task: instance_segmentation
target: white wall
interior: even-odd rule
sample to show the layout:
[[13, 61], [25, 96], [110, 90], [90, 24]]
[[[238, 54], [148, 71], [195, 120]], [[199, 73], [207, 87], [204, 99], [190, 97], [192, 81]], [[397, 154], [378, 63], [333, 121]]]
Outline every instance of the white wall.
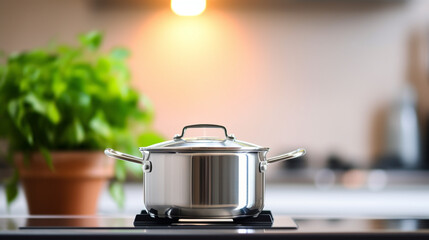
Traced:
[[408, 38], [413, 29], [429, 26], [429, 4], [424, 1], [388, 1], [372, 3], [368, 1], [316, 1], [304, 4], [288, 4], [280, 9], [249, 9], [209, 7], [203, 15], [191, 19], [174, 15], [167, 6], [155, 8], [134, 7], [115, 10], [94, 8], [90, 0], [61, 1], [53, 0], [25, 1], [10, 1], [0, 0], [0, 48], [9, 52], [43, 45], [53, 37], [71, 43], [75, 34], [96, 28], [106, 31], [106, 48], [116, 45], [126, 46], [134, 52], [130, 62], [133, 73], [133, 84], [151, 99], [156, 109], [155, 128], [169, 138], [180, 131], [182, 126], [193, 123], [217, 123], [226, 125], [239, 139], [270, 147], [273, 155], [295, 147], [307, 147], [311, 161], [320, 165], [329, 153], [335, 152], [359, 165], [366, 165], [379, 151], [381, 129], [375, 124], [378, 112], [390, 103], [407, 77], [408, 51]]

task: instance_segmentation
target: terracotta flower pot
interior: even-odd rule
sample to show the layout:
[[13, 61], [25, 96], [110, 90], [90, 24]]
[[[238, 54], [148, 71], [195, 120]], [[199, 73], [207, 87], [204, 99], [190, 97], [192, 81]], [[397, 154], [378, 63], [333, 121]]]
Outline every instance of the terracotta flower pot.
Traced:
[[108, 158], [102, 152], [68, 151], [62, 152], [51, 152], [55, 171], [51, 171], [47, 165], [43, 156], [39, 153], [34, 153], [30, 155], [29, 164], [24, 164], [22, 155], [16, 155], [16, 161], [20, 175], [20, 179], [24, 189], [30, 214], [51, 214], [74, 215], [91, 215], [96, 214], [97, 210], [98, 197], [102, 189], [106, 184], [108, 179], [112, 177], [114, 172], [114, 162]]

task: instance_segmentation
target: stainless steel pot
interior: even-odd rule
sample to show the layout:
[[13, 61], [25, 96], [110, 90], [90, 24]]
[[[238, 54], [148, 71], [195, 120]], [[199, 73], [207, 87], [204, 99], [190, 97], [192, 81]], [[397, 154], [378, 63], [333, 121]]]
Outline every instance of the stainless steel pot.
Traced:
[[[140, 158], [107, 148], [105, 152], [106, 156], [142, 164], [144, 173], [143, 182], [144, 192], [143, 201], [146, 209], [152, 217], [169, 218], [234, 218], [256, 216], [261, 212], [264, 206], [265, 174], [268, 164], [275, 162], [287, 160], [305, 155], [305, 149], [300, 149], [278, 156], [266, 159], [266, 154], [269, 149], [235, 139], [234, 135], [228, 135], [226, 128], [220, 125], [206, 124], [184, 126], [181, 135], [175, 135], [173, 140], [164, 142], [147, 147], [138, 148], [144, 157]], [[184, 138], [185, 131], [189, 128], [220, 128], [224, 130], [225, 139], [219, 139], [208, 137]]]

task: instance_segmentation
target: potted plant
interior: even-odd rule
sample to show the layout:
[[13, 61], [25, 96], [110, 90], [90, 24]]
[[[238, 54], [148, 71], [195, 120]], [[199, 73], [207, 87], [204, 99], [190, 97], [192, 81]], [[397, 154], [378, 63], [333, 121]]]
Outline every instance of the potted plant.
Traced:
[[[109, 191], [120, 207], [125, 202], [121, 183], [125, 180], [128, 164], [121, 161], [113, 162], [104, 157], [102, 150], [106, 147], [113, 147], [136, 153], [139, 146], [148, 145], [164, 140], [150, 128], [153, 116], [153, 110], [147, 99], [130, 86], [130, 74], [126, 61], [130, 52], [122, 48], [115, 48], [106, 54], [100, 51], [102, 36], [101, 32], [94, 31], [79, 36], [79, 46], [58, 45], [12, 54], [6, 57], [0, 63], [0, 136], [8, 142], [5, 157], [14, 168], [14, 174], [5, 184], [7, 203], [10, 204], [17, 196], [17, 183], [21, 180], [26, 196], [30, 214], [94, 214], [96, 210], [98, 195], [105, 182], [115, 174], [116, 180], [110, 183]], [[140, 173], [139, 169], [133, 172]]]

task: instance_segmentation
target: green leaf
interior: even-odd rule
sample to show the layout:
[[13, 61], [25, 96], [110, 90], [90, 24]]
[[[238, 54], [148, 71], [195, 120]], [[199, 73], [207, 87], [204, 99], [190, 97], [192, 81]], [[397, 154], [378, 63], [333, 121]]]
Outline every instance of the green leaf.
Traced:
[[52, 88], [53, 93], [56, 98], [57, 98], [62, 95], [62, 94], [67, 88], [67, 84], [63, 78], [62, 79], [60, 75], [55, 75], [53, 79]]
[[31, 130], [31, 128], [28, 122], [23, 122], [25, 111], [22, 106], [21, 101], [17, 99], [13, 99], [15, 100], [11, 100], [8, 104], [8, 111], [12, 121], [14, 125], [18, 128], [22, 135], [26, 138], [26, 142], [31, 145], [33, 145], [33, 134]]
[[130, 89], [128, 85], [123, 83], [127, 82], [130, 78], [130, 73], [129, 69], [125, 64], [121, 63], [122, 64], [116, 64], [112, 65], [112, 74], [114, 74], [117, 79], [118, 83], [120, 84], [119, 87], [121, 88], [120, 91], [124, 97], [130, 92]]
[[[33, 134], [31, 130], [31, 127], [27, 124], [29, 123], [22, 123], [19, 127], [19, 129], [24, 136], [25, 136], [26, 140], [29, 145], [33, 145], [34, 143], [34, 138]], [[23, 112], [22, 110], [21, 112]]]
[[55, 124], [59, 122], [61, 118], [60, 114], [54, 102], [46, 101], [38, 97], [34, 94], [31, 93], [26, 96], [25, 96], [24, 100], [25, 102], [30, 104], [34, 110], [36, 112], [37, 112], [42, 115], [47, 117], [51, 122]]
[[126, 177], [126, 173], [125, 161], [116, 161], [115, 166], [115, 176], [117, 180], [121, 181], [125, 181]]
[[8, 58], [8, 62], [20, 61], [22, 58], [22, 57], [25, 53], [22, 54], [17, 52], [14, 52], [10, 54]]
[[82, 45], [89, 48], [89, 49], [94, 50], [98, 49], [102, 42], [102, 37], [103, 39], [102, 33], [98, 31], [91, 31], [91, 32], [79, 36], [79, 39]]
[[54, 172], [54, 169], [52, 157], [49, 150], [48, 149], [44, 147], [40, 147], [39, 149], [42, 154], [44, 157], [46, 163], [52, 172], [53, 170]]
[[141, 165], [139, 164], [134, 163], [130, 162], [125, 162], [126, 167], [127, 171], [132, 173], [136, 178], [141, 179], [143, 177], [143, 173]]
[[138, 145], [141, 146], [148, 146], [161, 142], [165, 140], [165, 138], [156, 132], [154, 131], [147, 131], [139, 135], [139, 136], [137, 140]]
[[109, 192], [113, 199], [121, 209], [124, 207], [125, 200], [125, 196], [123, 187], [122, 183], [118, 182], [113, 182], [109, 187]]
[[0, 65], [0, 91], [3, 88], [5, 83], [6, 83], [7, 69], [7, 68]]
[[83, 142], [85, 138], [85, 134], [84, 129], [80, 121], [79, 120], [75, 120], [73, 125], [74, 129], [75, 137], [77, 143], [79, 143]]
[[56, 124], [61, 120], [61, 116], [57, 108], [55, 103], [54, 102], [51, 102], [47, 103], [47, 115], [49, 119], [50, 119], [52, 123]]
[[9, 209], [11, 203], [17, 198], [18, 194], [18, 185], [19, 175], [17, 170], [16, 168], [12, 177], [6, 180], [5, 185], [6, 200], [8, 209]]
[[69, 146], [76, 146], [83, 142], [85, 139], [85, 132], [82, 124], [78, 119], [74, 119], [65, 129], [64, 131], [61, 131], [61, 142], [66, 145]]
[[119, 60], [123, 60], [129, 57], [130, 55], [130, 51], [124, 48], [115, 48], [111, 51], [110, 56], [113, 58]]
[[12, 118], [16, 118], [18, 116], [19, 104], [19, 100], [17, 99], [13, 99], [15, 100], [10, 100], [8, 104], [8, 110], [9, 114], [11, 117]]
[[33, 110], [43, 115], [46, 113], [45, 105], [47, 105], [43, 102], [44, 101], [35, 95], [36, 94], [31, 93], [26, 96], [25, 95], [24, 101], [32, 106]]
[[91, 120], [89, 124], [91, 129], [95, 132], [107, 138], [111, 136], [111, 132], [109, 124], [105, 118], [103, 113], [100, 110]]
[[142, 115], [138, 117], [144, 122], [147, 123], [149, 123], [153, 121], [154, 112], [154, 108], [152, 103], [149, 98], [145, 95], [141, 94], [139, 97], [139, 107], [143, 109], [143, 111], [139, 112]]
[[77, 101], [78, 99], [77, 104], [79, 104], [79, 106], [85, 107], [89, 107], [91, 102], [91, 99], [89, 95], [85, 93], [81, 93], [77, 95], [77, 98], [78, 96]]

